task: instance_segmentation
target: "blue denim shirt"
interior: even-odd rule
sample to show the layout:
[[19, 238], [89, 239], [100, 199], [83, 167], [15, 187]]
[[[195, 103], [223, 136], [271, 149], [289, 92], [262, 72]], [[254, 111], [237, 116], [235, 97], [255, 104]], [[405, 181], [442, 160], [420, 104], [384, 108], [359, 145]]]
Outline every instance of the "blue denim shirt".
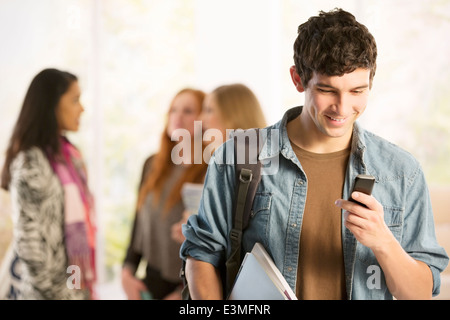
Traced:
[[[348, 199], [352, 182], [358, 174], [371, 174], [377, 179], [372, 194], [383, 205], [385, 222], [404, 249], [412, 258], [425, 262], [430, 268], [433, 276], [433, 295], [438, 295], [440, 288], [440, 274], [448, 264], [448, 257], [444, 249], [437, 243], [430, 199], [424, 175], [420, 165], [413, 156], [395, 145], [363, 129], [355, 122], [353, 133], [351, 150], [342, 197]], [[301, 228], [308, 186], [307, 178], [291, 146], [286, 129], [287, 122], [301, 114], [302, 106], [288, 110], [281, 121], [267, 128], [277, 133], [275, 137], [269, 133], [259, 155], [266, 168], [272, 166], [267, 174], [263, 174], [254, 200], [249, 225], [243, 236], [243, 249], [250, 252], [255, 242], [262, 243], [295, 293]], [[203, 193], [198, 215], [192, 215], [183, 227], [183, 232], [186, 238], [180, 250], [180, 256], [184, 259], [188, 256], [210, 263], [217, 267], [224, 263], [230, 249], [229, 233], [232, 225], [232, 214], [235, 192], [235, 167], [233, 161], [229, 161], [235, 143], [231, 138], [216, 150], [209, 164]], [[342, 235], [346, 285], [348, 299], [393, 299], [387, 287], [383, 273], [372, 251], [358, 242], [342, 221]]]

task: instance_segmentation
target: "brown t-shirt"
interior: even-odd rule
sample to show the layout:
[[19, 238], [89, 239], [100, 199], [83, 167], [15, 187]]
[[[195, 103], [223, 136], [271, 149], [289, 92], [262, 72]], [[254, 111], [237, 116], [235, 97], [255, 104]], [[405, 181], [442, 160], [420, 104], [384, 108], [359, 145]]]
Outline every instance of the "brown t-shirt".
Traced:
[[304, 211], [301, 231], [296, 292], [298, 298], [306, 300], [318, 299], [325, 300], [337, 300], [346, 299], [345, 276], [341, 232], [341, 210], [334, 205], [335, 200], [341, 198], [350, 151], [349, 149], [327, 154], [320, 154], [312, 153], [302, 149], [291, 142], [293, 149], [299, 160], [307, 177], [308, 185], [306, 203]]

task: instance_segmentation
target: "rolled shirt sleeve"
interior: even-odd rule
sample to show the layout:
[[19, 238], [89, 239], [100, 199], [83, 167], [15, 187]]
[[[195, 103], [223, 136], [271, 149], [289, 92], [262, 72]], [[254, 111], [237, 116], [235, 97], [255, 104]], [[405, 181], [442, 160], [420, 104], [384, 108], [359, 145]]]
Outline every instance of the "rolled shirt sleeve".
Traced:
[[416, 170], [413, 179], [410, 179], [405, 199], [406, 207], [402, 240], [401, 245], [409, 255], [415, 259], [426, 263], [429, 267], [433, 276], [433, 296], [439, 295], [440, 289], [440, 274], [447, 266], [449, 259], [445, 249], [439, 245], [436, 238], [434, 221], [432, 208], [429, 193], [423, 172], [419, 164]]
[[198, 214], [190, 216], [186, 224], [183, 225], [183, 233], [186, 239], [183, 244], [180, 250], [180, 255], [183, 260], [189, 256], [202, 261], [208, 262], [217, 267], [224, 263], [229, 249], [229, 234], [231, 227], [231, 223], [235, 185], [235, 168], [233, 164], [222, 160], [225, 158], [226, 148], [233, 148], [232, 140], [228, 140], [228, 142], [221, 146], [210, 159]]

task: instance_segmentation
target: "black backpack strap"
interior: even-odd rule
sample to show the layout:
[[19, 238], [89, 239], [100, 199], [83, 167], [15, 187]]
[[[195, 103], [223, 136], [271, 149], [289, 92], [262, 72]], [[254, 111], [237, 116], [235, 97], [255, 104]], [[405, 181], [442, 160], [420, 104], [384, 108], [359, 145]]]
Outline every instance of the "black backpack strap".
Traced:
[[[241, 264], [241, 253], [242, 249], [241, 244], [243, 231], [247, 228], [251, 213], [251, 209], [258, 185], [261, 179], [261, 163], [258, 159], [259, 152], [261, 147], [259, 129], [252, 129], [245, 131], [234, 131], [234, 146], [236, 181], [236, 189], [233, 219], [233, 225], [230, 232], [231, 252], [225, 264], [226, 268], [225, 281], [222, 280], [224, 287], [224, 298], [229, 294]], [[182, 292], [182, 299], [189, 300], [190, 296], [188, 284], [185, 277], [185, 261], [183, 260], [180, 272], [180, 276], [183, 280], [184, 288]], [[238, 161], [237, 153], [245, 151], [245, 162]], [[251, 136], [253, 133], [256, 138], [256, 143], [251, 143]]]
[[[243, 231], [247, 228], [251, 213], [251, 210], [257, 187], [261, 178], [261, 163], [258, 158], [260, 147], [259, 129], [251, 129], [246, 131], [236, 131], [234, 135], [236, 183], [236, 189], [234, 209], [233, 224], [230, 234], [231, 252], [226, 262], [226, 292], [229, 293], [234, 283], [235, 278], [239, 270], [241, 262], [241, 244]], [[245, 152], [245, 162], [239, 161], [238, 152]], [[257, 140], [251, 139], [252, 134]]]

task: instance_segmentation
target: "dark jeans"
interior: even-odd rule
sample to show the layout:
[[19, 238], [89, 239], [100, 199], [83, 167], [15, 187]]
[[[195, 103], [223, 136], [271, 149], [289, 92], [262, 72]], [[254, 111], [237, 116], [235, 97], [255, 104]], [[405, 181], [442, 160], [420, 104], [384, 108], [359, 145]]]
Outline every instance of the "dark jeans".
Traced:
[[152, 295], [153, 299], [158, 299], [158, 300], [163, 298], [168, 294], [174, 291], [182, 282], [174, 282], [168, 281], [162, 278], [160, 272], [147, 266], [146, 271], [146, 277], [144, 278], [144, 282], [148, 289]]

